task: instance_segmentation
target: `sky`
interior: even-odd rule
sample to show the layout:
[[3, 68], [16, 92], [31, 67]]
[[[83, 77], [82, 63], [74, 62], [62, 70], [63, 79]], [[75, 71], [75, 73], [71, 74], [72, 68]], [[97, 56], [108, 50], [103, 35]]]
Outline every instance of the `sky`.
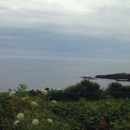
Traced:
[[86, 59], [100, 59], [125, 60], [129, 60], [130, 54], [130, 4], [130, 0], [87, 0], [44, 0], [0, 0], [0, 57], [25, 57], [48, 58], [69, 58], [73, 59], [77, 58]]

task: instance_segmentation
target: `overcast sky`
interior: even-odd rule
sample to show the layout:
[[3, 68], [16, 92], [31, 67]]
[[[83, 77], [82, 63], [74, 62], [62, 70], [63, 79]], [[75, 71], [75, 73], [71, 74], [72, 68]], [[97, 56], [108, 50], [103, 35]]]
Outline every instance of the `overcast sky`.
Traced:
[[0, 56], [3, 57], [3, 56], [10, 57], [10, 56], [25, 57], [61, 58], [69, 58], [98, 59], [105, 59], [130, 60], [130, 0], [67, 0], [6, 0], [0, 0]]

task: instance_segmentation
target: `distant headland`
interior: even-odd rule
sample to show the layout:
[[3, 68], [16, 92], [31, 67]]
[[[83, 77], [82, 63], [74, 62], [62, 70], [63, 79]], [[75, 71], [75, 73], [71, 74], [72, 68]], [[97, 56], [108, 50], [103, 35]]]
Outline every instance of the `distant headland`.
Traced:
[[126, 73], [115, 73], [117, 74], [112, 74], [102, 75], [98, 75], [94, 77], [96, 78], [100, 78], [109, 79], [113, 79], [117, 81], [130, 81], [130, 74]]
[[106, 79], [112, 79], [118, 81], [129, 81], [130, 83], [130, 74], [126, 73], [115, 73], [117, 74], [113, 74], [99, 75], [94, 76], [96, 77], [88, 76], [80, 76], [80, 78], [85, 79], [86, 79], [90, 80], [99, 78]]

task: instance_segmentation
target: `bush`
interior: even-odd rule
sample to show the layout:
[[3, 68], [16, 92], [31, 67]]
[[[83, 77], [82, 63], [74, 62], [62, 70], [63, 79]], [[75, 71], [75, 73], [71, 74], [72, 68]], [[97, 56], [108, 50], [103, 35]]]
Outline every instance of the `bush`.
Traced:
[[[42, 93], [37, 93], [36, 95], [32, 96], [28, 93], [24, 92], [16, 92], [16, 94], [11, 97], [9, 97], [8, 93], [2, 94], [0, 94], [0, 129], [3, 130], [35, 130], [33, 129], [40, 130], [111, 130], [129, 130], [130, 128], [130, 99], [126, 98], [127, 99], [115, 99], [111, 96], [107, 96], [105, 100], [91, 101], [89, 101], [84, 98], [80, 98], [79, 101], [63, 102], [62, 101], [58, 102], [57, 102], [53, 100], [53, 102], [48, 99], [50, 99], [48, 95], [42, 95]], [[18, 121], [20, 122], [16, 125], [14, 125], [14, 121], [16, 123], [18, 113], [23, 113], [25, 118]], [[35, 119], [39, 121], [38, 125], [34, 126], [33, 127], [32, 120]], [[53, 120], [50, 122], [48, 122], [48, 118], [49, 119]], [[37, 122], [33, 123], [37, 125]]]
[[[51, 106], [55, 106], [52, 104], [56, 104], [57, 103], [50, 102], [49, 97], [48, 95], [44, 95], [41, 93], [39, 93], [34, 96], [29, 95], [29, 93], [23, 92], [16, 92], [15, 94], [10, 97], [9, 97], [8, 93], [0, 95], [0, 103], [1, 101], [0, 108], [0, 129], [3, 130], [34, 130], [32, 129], [41, 130], [55, 130], [60, 129], [69, 130], [70, 128], [69, 124], [66, 122], [61, 121], [61, 119], [51, 112]], [[38, 125], [34, 126], [33, 126], [32, 122], [34, 118], [35, 119], [39, 121]], [[23, 115], [22, 116], [18, 118], [17, 115], [19, 114]], [[53, 121], [51, 123], [47, 120], [50, 119]], [[36, 121], [35, 125], [37, 123]], [[23, 117], [24, 114], [24, 119]], [[37, 93], [36, 91], [35, 93]]]
[[130, 107], [130, 99], [120, 99], [116, 100], [110, 96], [107, 96], [105, 100], [94, 101], [92, 102], [85, 100], [87, 99], [82, 98], [77, 102], [60, 103], [56, 104], [56, 106], [52, 108], [52, 112], [60, 117], [63, 117], [65, 121], [67, 121], [69, 124], [71, 128], [70, 130], [110, 130], [121, 130], [126, 129], [126, 130], [130, 129], [130, 113], [129, 115]]
[[121, 84], [117, 82], [112, 82], [114, 83], [109, 84], [108, 89], [107, 87], [106, 92], [121, 92], [122, 84]]
[[122, 86], [121, 91], [122, 92], [130, 92], [130, 86]]
[[70, 86], [65, 89], [65, 92], [73, 92], [80, 93], [78, 92], [82, 93], [93, 92], [99, 92], [100, 90], [99, 91], [100, 85], [99, 84], [91, 82], [92, 81], [86, 80], [81, 81], [80, 83], [78, 83], [75, 85]]

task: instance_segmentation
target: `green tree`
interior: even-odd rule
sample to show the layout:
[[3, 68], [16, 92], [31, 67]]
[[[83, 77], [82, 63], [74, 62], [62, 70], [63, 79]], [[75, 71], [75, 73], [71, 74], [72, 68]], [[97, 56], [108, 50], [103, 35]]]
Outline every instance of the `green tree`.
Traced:
[[121, 88], [121, 92], [130, 92], [130, 86], [128, 85], [129, 86], [124, 86]]
[[84, 80], [82, 81], [79, 83], [78, 83], [75, 85], [70, 86], [65, 89], [65, 92], [79, 92], [83, 93], [90, 92], [99, 92], [100, 90], [99, 91], [100, 85], [99, 84], [92, 82], [88, 80]]
[[109, 84], [108, 89], [107, 87], [106, 92], [121, 92], [122, 84], [121, 84], [117, 82], [111, 82], [113, 83]]
[[21, 91], [22, 92], [26, 90], [28, 86], [25, 84], [19, 84], [19, 87], [17, 87], [18, 91]]

